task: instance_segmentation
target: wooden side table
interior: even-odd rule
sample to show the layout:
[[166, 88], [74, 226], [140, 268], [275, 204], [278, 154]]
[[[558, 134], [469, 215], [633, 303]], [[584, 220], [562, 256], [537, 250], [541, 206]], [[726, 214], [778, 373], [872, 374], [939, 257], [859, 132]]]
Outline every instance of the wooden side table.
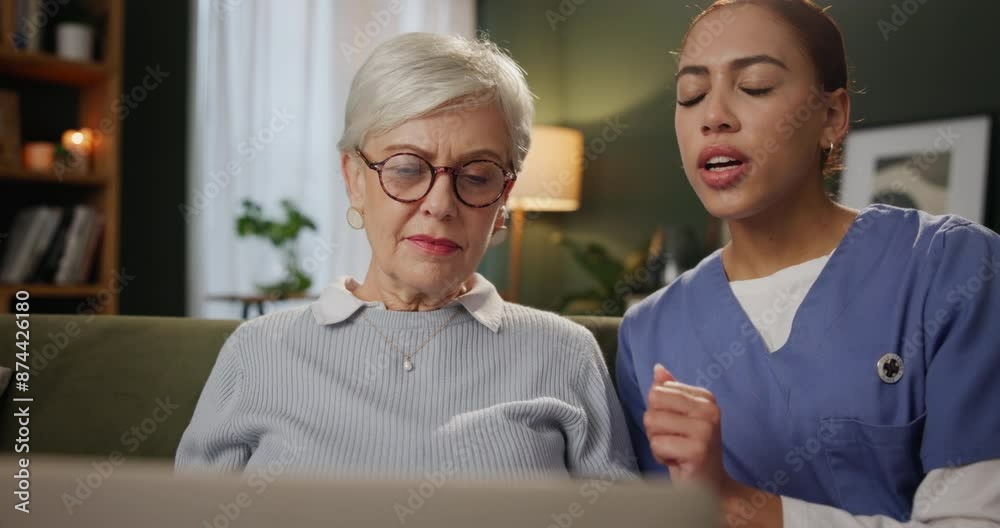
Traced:
[[283, 296], [267, 295], [248, 295], [230, 294], [212, 295], [207, 297], [207, 300], [212, 301], [237, 302], [242, 305], [242, 319], [248, 319], [251, 306], [256, 306], [258, 314], [262, 316], [265, 312], [264, 307], [265, 302], [270, 302], [286, 300], [309, 299], [317, 299], [317, 297], [302, 293], [298, 293]]

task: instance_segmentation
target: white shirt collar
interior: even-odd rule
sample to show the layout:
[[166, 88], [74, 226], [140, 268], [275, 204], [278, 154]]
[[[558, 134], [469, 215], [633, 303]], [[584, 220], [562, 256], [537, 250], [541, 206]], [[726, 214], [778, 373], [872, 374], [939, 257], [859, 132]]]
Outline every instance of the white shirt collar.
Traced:
[[[379, 301], [365, 301], [355, 296], [352, 291], [360, 285], [355, 279], [349, 276], [341, 276], [324, 288], [318, 300], [311, 305], [311, 310], [315, 320], [321, 325], [337, 324], [347, 319], [363, 306], [385, 306]], [[503, 311], [503, 300], [492, 283], [476, 272], [471, 289], [451, 302], [458, 303], [465, 307], [472, 317], [495, 333], [499, 332]]]

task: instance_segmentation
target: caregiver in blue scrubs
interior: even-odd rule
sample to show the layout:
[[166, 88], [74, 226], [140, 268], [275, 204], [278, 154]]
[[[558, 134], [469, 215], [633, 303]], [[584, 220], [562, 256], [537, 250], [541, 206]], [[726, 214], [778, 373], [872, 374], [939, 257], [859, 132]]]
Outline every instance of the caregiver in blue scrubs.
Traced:
[[[990, 230], [957, 216], [934, 216], [914, 210], [876, 204], [859, 211], [835, 203], [824, 190], [824, 174], [835, 167], [851, 118], [850, 85], [841, 32], [828, 14], [808, 0], [735, 0], [715, 3], [695, 19], [683, 43], [676, 80], [676, 131], [686, 177], [709, 213], [728, 222], [732, 242], [629, 311], [621, 324], [617, 377], [640, 466], [646, 473], [668, 473], [674, 481], [698, 480], [714, 487], [723, 497], [724, 515], [730, 526], [999, 526], [1000, 500], [1000, 238]], [[908, 177], [893, 186], [905, 193], [913, 181]], [[947, 71], [927, 81], [947, 83]]]

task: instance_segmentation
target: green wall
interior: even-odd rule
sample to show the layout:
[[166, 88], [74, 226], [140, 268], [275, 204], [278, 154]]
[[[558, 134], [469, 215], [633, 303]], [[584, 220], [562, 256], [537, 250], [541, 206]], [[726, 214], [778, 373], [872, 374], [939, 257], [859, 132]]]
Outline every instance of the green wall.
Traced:
[[[567, 125], [583, 130], [593, 158], [585, 170], [581, 209], [575, 212], [534, 215], [525, 228], [521, 303], [552, 309], [558, 296], [589, 287], [589, 280], [550, 238], [556, 232], [602, 243], [620, 257], [644, 243], [657, 225], [686, 224], [704, 232], [708, 217], [683, 176], [673, 128], [673, 100], [674, 51], [696, 10], [688, 2], [655, 0], [479, 0], [479, 26], [520, 62], [537, 97], [538, 123]], [[853, 117], [865, 126], [984, 113], [994, 115], [993, 154], [986, 224], [996, 231], [1000, 223], [1000, 136], [995, 117], [1000, 115], [1000, 63], [994, 56], [1000, 42], [994, 23], [1000, 16], [1000, 3], [969, 0], [928, 1], [885, 41], [877, 21], [890, 19], [901, 0], [827, 0], [844, 31], [857, 88], [866, 92], [854, 97]], [[502, 288], [506, 283], [506, 248], [500, 248], [489, 255], [482, 270]], [[600, 138], [609, 118], [623, 124], [623, 132], [598, 155], [592, 142]]]

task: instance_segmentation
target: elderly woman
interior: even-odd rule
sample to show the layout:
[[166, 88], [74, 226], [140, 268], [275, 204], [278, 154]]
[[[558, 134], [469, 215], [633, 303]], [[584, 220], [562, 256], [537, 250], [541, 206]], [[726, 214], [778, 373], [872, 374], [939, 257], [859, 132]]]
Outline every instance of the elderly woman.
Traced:
[[405, 34], [379, 46], [356, 74], [347, 103], [345, 133], [339, 144], [341, 165], [351, 204], [346, 219], [353, 228], [365, 230], [373, 256], [362, 283], [346, 276], [327, 287], [311, 306], [274, 313], [242, 324], [223, 347], [178, 449], [175, 466], [229, 471], [264, 466], [348, 476], [422, 478], [429, 474], [482, 478], [577, 476], [627, 477], [636, 471], [625, 421], [595, 338], [584, 328], [554, 314], [505, 302], [491, 283], [475, 272], [489, 246], [503, 238], [505, 204], [529, 145], [534, 105], [519, 66], [490, 43], [430, 34]]

